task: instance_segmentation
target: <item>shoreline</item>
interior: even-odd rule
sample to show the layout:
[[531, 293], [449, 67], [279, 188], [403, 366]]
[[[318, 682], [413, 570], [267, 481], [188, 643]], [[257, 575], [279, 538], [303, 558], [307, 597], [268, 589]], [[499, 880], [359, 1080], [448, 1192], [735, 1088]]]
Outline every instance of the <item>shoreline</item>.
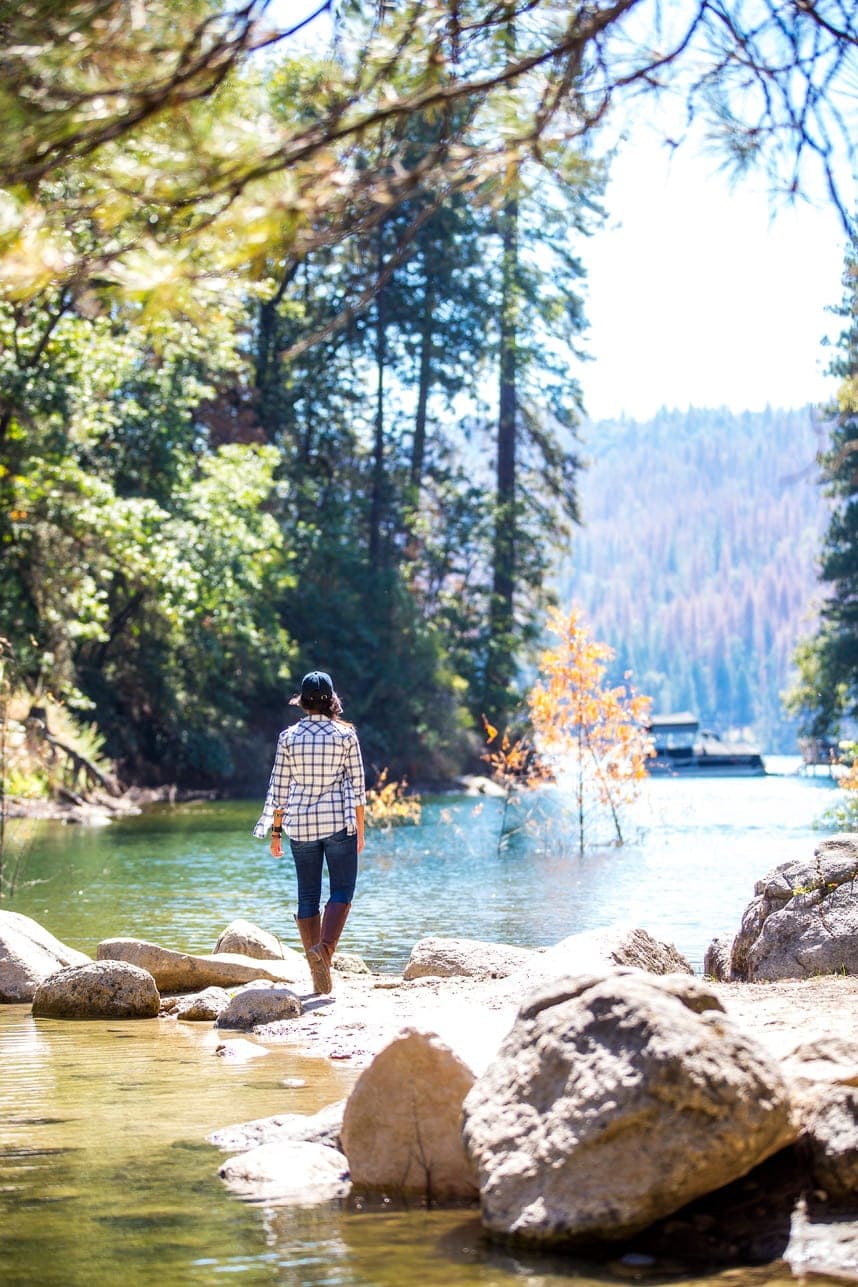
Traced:
[[181, 804], [201, 800], [213, 800], [222, 798], [217, 790], [179, 788], [172, 785], [154, 788], [132, 786], [115, 796], [104, 792], [92, 793], [86, 796], [70, 796], [64, 800], [48, 797], [32, 797], [6, 796], [3, 805], [5, 820], [51, 821], [70, 824], [104, 825], [116, 819], [140, 815], [146, 808], [161, 804]]

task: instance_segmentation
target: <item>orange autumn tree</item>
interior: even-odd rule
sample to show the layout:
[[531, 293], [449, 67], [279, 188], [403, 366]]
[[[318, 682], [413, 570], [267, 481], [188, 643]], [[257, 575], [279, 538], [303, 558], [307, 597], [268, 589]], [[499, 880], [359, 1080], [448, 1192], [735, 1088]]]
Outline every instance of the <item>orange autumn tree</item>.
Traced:
[[542, 759], [548, 761], [561, 784], [571, 779], [575, 805], [579, 854], [584, 852], [588, 823], [608, 810], [617, 844], [622, 844], [621, 813], [637, 796], [643, 779], [647, 776], [647, 761], [654, 751], [648, 727], [652, 699], [635, 693], [628, 684], [611, 687], [606, 684], [606, 671], [615, 654], [608, 645], [592, 640], [581, 613], [573, 608], [566, 617], [556, 609], [549, 614], [548, 628], [558, 639], [557, 645], [544, 651], [540, 660], [540, 678], [527, 696], [535, 743]]

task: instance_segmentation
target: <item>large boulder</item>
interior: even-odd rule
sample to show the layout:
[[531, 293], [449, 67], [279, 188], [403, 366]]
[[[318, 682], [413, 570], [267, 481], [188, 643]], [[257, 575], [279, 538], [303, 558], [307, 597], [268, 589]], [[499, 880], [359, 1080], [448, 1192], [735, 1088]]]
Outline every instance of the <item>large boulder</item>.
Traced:
[[306, 977], [307, 967], [303, 955], [286, 947], [283, 959], [258, 959], [232, 954], [195, 955], [171, 950], [146, 941], [129, 938], [115, 938], [102, 941], [97, 948], [97, 960], [122, 960], [139, 966], [153, 975], [160, 991], [172, 993], [198, 991], [209, 986], [232, 987], [260, 978], [278, 982], [294, 982]]
[[132, 964], [115, 961], [98, 961], [70, 967], [53, 974], [36, 988], [32, 1010], [35, 1017], [78, 1019], [152, 1018], [160, 1013], [160, 996], [153, 977], [144, 970]]
[[246, 1199], [281, 1205], [305, 1206], [328, 1202], [346, 1197], [350, 1189], [346, 1159], [340, 1152], [323, 1144], [291, 1141], [262, 1145], [228, 1160], [219, 1168], [219, 1174], [233, 1192]]
[[239, 955], [256, 959], [284, 959], [284, 948], [277, 936], [260, 928], [247, 920], [237, 919], [229, 924], [220, 935], [214, 948], [214, 955], [223, 953]]
[[431, 1201], [473, 1200], [477, 1192], [474, 1176], [465, 1155], [460, 1135], [462, 1103], [475, 1078], [463, 1061], [434, 1034], [407, 1028], [377, 1055], [370, 1066], [363, 1071], [346, 1103], [340, 1137], [354, 1184], [389, 1194], [416, 1195]]
[[755, 884], [755, 896], [744, 912], [741, 927], [732, 945], [731, 977], [749, 981], [782, 979], [832, 973], [858, 974], [858, 834], [843, 834], [821, 842], [809, 860], [793, 860], [777, 867]]
[[463, 938], [448, 938], [429, 936], [419, 941], [413, 948], [403, 974], [405, 981], [425, 977], [453, 977], [457, 976], [482, 979], [507, 977], [532, 960], [536, 954], [530, 949]]
[[727, 1018], [709, 987], [685, 974], [662, 978], [620, 969], [610, 974], [557, 980], [536, 990], [524, 1004], [498, 1055], [465, 1099], [463, 1139], [478, 1176], [484, 1224], [495, 1234], [538, 1244], [621, 1239], [741, 1176], [796, 1138], [787, 1085], [772, 1058]]
[[293, 1019], [303, 1014], [303, 1005], [299, 997], [284, 984], [274, 983], [267, 981], [256, 981], [245, 985], [234, 994], [227, 1005], [218, 1016], [216, 1023], [217, 1028], [249, 1031], [258, 1026], [284, 1019]]
[[39, 984], [56, 972], [68, 966], [87, 964], [91, 958], [61, 942], [34, 920], [22, 914], [0, 909], [0, 1003], [19, 1003], [31, 1001]]

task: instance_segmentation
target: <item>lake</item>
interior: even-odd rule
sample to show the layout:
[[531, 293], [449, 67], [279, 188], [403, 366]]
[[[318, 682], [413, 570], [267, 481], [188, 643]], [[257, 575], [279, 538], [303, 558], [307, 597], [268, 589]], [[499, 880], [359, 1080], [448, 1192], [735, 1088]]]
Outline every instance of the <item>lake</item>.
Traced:
[[[310, 1112], [347, 1094], [356, 1073], [336, 1062], [303, 1059], [285, 1047], [249, 1064], [231, 1064], [216, 1056], [217, 1033], [206, 1024], [33, 1021], [27, 1005], [0, 1007], [0, 1283], [93, 1287], [219, 1283], [393, 1287], [404, 1282], [455, 1287], [549, 1287], [566, 1281], [627, 1281], [629, 1268], [516, 1255], [488, 1246], [470, 1212], [285, 1210], [240, 1202], [227, 1193], [216, 1174], [222, 1155], [204, 1142], [212, 1129], [283, 1111]], [[626, 845], [576, 855], [568, 812], [554, 792], [521, 808], [501, 844], [503, 802], [493, 798], [440, 798], [425, 802], [421, 826], [369, 833], [354, 907], [341, 947], [361, 953], [375, 970], [401, 972], [413, 943], [428, 933], [543, 946], [580, 930], [616, 923], [639, 925], [680, 948], [698, 971], [713, 934], [734, 932], [757, 879], [778, 862], [808, 854], [821, 836], [814, 824], [839, 793], [830, 779], [774, 775], [760, 778], [653, 778], [629, 819]], [[296, 898], [290, 861], [276, 863], [250, 834], [258, 804], [220, 802], [164, 807], [98, 829], [19, 821], [9, 825], [5, 875], [16, 883], [1, 905], [32, 916], [63, 940], [91, 955], [102, 938], [133, 935], [185, 951], [210, 951], [225, 924], [241, 915], [297, 945], [292, 918]], [[742, 1284], [786, 1282], [789, 1271], [778, 1266], [739, 1274]]]

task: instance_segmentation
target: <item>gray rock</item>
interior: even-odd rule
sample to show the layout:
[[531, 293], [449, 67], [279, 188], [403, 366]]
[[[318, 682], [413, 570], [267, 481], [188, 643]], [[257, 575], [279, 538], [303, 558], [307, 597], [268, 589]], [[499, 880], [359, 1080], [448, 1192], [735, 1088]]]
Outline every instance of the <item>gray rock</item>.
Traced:
[[804, 1129], [803, 1144], [809, 1151], [814, 1180], [825, 1192], [830, 1201], [854, 1203], [858, 1192], [858, 1087], [851, 1085], [817, 1087], [813, 1101], [802, 1114]]
[[704, 977], [719, 981], [730, 981], [732, 974], [732, 967], [731, 963], [733, 940], [724, 936], [719, 936], [714, 938], [705, 952], [703, 966]]
[[821, 842], [810, 860], [793, 860], [774, 869], [755, 885], [755, 896], [744, 912], [741, 926], [734, 942], [731, 961], [732, 978], [747, 980], [771, 980], [831, 973], [858, 974], [858, 834], [844, 834]]
[[22, 914], [0, 909], [0, 1003], [20, 1003], [32, 1001], [37, 987], [48, 977], [67, 966], [87, 964], [92, 958], [69, 947], [56, 938], [34, 920]]
[[619, 926], [586, 931], [567, 937], [541, 954], [540, 971], [554, 976], [601, 971], [615, 967], [628, 967], [656, 975], [664, 975], [678, 973], [693, 974], [693, 968], [674, 946], [657, 940], [644, 929]]
[[549, 983], [528, 997], [496, 1058], [465, 1099], [463, 1139], [478, 1176], [484, 1224], [494, 1234], [539, 1244], [623, 1238], [739, 1177], [797, 1137], [786, 1083], [769, 1055], [705, 999], [709, 990], [695, 978], [679, 975], [664, 979], [629, 970], [605, 976], [583, 976]]
[[308, 1206], [344, 1198], [350, 1190], [346, 1158], [336, 1150], [321, 1144], [301, 1142], [278, 1142], [260, 1146], [230, 1159], [221, 1166], [219, 1174], [231, 1191], [246, 1199], [281, 1205]]
[[280, 1114], [220, 1129], [208, 1136], [208, 1142], [231, 1153], [244, 1152], [262, 1145], [283, 1142], [301, 1142], [322, 1144], [341, 1151], [340, 1140], [345, 1100], [332, 1104], [312, 1115], [297, 1113]]
[[299, 997], [284, 984], [261, 981], [256, 981], [245, 985], [233, 995], [228, 1005], [218, 1016], [216, 1026], [220, 1028], [249, 1031], [258, 1026], [288, 1018], [295, 1018], [303, 1014], [303, 1005]]
[[230, 1003], [230, 994], [224, 989], [216, 987], [209, 987], [198, 993], [183, 995], [171, 999], [169, 1005], [161, 1007], [164, 1011], [173, 1015], [176, 1019], [187, 1022], [215, 1021]]
[[334, 971], [346, 975], [367, 975], [371, 974], [370, 968], [362, 957], [356, 953], [344, 952], [335, 952], [330, 966]]
[[363, 1071], [346, 1103], [340, 1137], [354, 1184], [390, 1194], [414, 1194], [434, 1202], [475, 1198], [475, 1178], [464, 1152], [460, 1132], [462, 1103], [475, 1078], [463, 1061], [435, 1034], [406, 1029], [377, 1055], [369, 1067]]
[[232, 987], [257, 979], [267, 979], [279, 982], [292, 982], [305, 978], [307, 969], [303, 955], [287, 948], [283, 959], [259, 959], [228, 953], [201, 956], [175, 951], [142, 940], [118, 938], [105, 940], [98, 945], [96, 958], [122, 960], [138, 965], [152, 974], [162, 992], [176, 993], [198, 991], [208, 986]]
[[229, 924], [219, 937], [214, 948], [214, 955], [225, 953], [259, 959], [284, 959], [284, 948], [277, 936], [260, 928], [247, 920], [237, 919]]
[[481, 979], [507, 977], [534, 958], [534, 950], [508, 945], [482, 942], [476, 940], [430, 936], [419, 941], [413, 948], [403, 976], [407, 981], [423, 977], [452, 977], [457, 976]]
[[160, 1009], [160, 997], [154, 979], [144, 970], [130, 963], [111, 961], [97, 961], [64, 969], [46, 979], [36, 990], [33, 1001], [33, 1016], [41, 1017], [76, 1019], [127, 1018], [148, 1018], [158, 1016]]
[[843, 1085], [858, 1086], [858, 1041], [850, 1040], [836, 1036], [825, 1036], [810, 1042], [802, 1043], [789, 1053], [783, 1063], [783, 1070], [791, 1078], [802, 1084], [826, 1083], [830, 1085]]

